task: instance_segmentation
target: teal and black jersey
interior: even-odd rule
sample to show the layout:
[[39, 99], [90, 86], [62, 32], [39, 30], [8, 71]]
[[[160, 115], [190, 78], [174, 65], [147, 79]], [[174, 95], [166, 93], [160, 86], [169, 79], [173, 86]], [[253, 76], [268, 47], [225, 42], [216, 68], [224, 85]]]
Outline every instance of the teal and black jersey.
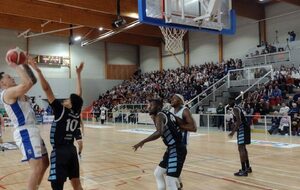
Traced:
[[166, 118], [165, 123], [163, 130], [162, 138], [164, 143], [167, 147], [167, 149], [159, 166], [166, 169], [166, 175], [178, 178], [180, 176], [185, 160], [187, 152], [186, 147], [186, 145], [183, 141], [183, 134], [178, 125], [175, 117], [172, 113], [164, 111], [159, 113], [159, 114], [163, 114]]
[[[235, 106], [234, 108], [238, 109], [240, 113], [241, 120], [241, 124], [242, 125], [238, 126], [237, 133], [237, 141], [238, 145], [244, 145], [251, 144], [251, 131], [250, 126], [247, 122], [246, 118], [243, 112], [242, 108], [238, 107], [240, 106]], [[234, 114], [234, 120], [236, 123], [236, 117]]]
[[74, 143], [74, 138], [78, 139], [81, 138], [80, 125], [80, 113], [74, 113], [72, 110], [65, 107], [57, 100], [54, 100], [50, 105], [53, 111], [55, 117], [51, 127], [50, 137], [50, 141], [53, 148], [50, 158], [51, 164], [50, 170], [49, 181], [55, 181], [64, 182], [69, 176], [69, 179], [75, 178], [79, 178], [79, 165], [78, 161], [76, 148], [73, 143]]
[[67, 145], [73, 145], [74, 139], [80, 136], [81, 136], [80, 125], [80, 113], [73, 113], [73, 111], [63, 106], [58, 100], [54, 100], [50, 105], [52, 107], [53, 111], [55, 117], [51, 127], [50, 138], [51, 145], [55, 148], [60, 146]]
[[178, 124], [177, 124], [175, 116], [171, 113], [166, 111], [161, 111], [163, 112], [159, 112], [159, 114], [163, 114], [165, 117], [166, 118], [162, 136], [162, 139], [165, 145], [168, 146], [179, 145], [183, 144], [182, 137], [182, 133], [180, 129]]
[[[234, 106], [234, 108], [238, 109], [240, 113], [241, 121], [242, 124], [247, 125], [247, 121], [245, 116], [241, 107], [237, 106]], [[233, 113], [233, 118], [235, 122], [237, 121], [236, 117]]]

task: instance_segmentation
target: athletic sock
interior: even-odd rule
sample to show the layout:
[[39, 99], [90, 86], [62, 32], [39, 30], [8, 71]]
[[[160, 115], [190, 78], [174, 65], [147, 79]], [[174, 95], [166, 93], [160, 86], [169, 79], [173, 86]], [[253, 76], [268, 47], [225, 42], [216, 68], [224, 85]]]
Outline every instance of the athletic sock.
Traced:
[[248, 158], [246, 161], [246, 167], [249, 168], [250, 168], [250, 164]]
[[245, 162], [241, 162], [242, 170], [242, 171], [246, 171], [246, 163]]

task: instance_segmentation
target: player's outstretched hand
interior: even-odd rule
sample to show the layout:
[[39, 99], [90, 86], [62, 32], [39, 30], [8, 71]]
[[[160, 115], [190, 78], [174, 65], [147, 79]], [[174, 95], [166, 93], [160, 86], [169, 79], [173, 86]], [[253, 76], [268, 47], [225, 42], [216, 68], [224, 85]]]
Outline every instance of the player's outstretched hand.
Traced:
[[228, 135], [229, 138], [232, 138], [234, 134], [234, 132], [230, 132]]
[[76, 65], [76, 73], [79, 74], [80, 74], [83, 69], [84, 65], [84, 62], [81, 62], [78, 68]]
[[138, 148], [142, 148], [144, 144], [143, 142], [139, 142], [139, 143], [133, 146], [132, 147], [134, 151], [137, 151]]
[[27, 57], [28, 61], [28, 64], [37, 72], [41, 71], [40, 70], [40, 69], [37, 65], [37, 64], [36, 60], [29, 56]]

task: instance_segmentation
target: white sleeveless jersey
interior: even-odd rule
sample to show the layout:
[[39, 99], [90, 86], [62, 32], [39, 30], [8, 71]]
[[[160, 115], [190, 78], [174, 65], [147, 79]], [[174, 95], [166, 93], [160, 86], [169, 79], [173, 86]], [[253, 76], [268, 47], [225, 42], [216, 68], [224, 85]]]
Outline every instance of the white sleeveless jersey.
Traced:
[[[181, 119], [183, 119], [183, 112], [185, 109], [189, 109], [188, 108], [183, 106], [177, 113], [175, 113], [175, 109], [172, 107], [170, 110], [171, 114], [172, 113], [176, 116]], [[186, 145], [189, 144], [189, 140], [190, 132], [187, 131], [183, 131], [182, 136], [183, 134], [183, 140]]]
[[18, 99], [16, 102], [10, 105], [5, 103], [3, 97], [5, 90], [1, 92], [1, 101], [4, 105], [4, 107], [11, 121], [16, 128], [21, 126], [30, 125], [34, 125], [36, 120], [34, 112], [30, 102], [29, 101], [21, 100]]

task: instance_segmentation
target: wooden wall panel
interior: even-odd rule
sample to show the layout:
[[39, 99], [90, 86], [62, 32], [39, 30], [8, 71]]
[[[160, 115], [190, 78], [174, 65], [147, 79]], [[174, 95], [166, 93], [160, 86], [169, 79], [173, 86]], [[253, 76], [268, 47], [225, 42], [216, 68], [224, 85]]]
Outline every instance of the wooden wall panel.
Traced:
[[125, 80], [130, 79], [130, 78], [134, 73], [134, 72], [138, 70], [138, 66], [136, 65], [117, 65], [107, 64], [106, 71], [107, 80], [108, 79], [115, 80]]

